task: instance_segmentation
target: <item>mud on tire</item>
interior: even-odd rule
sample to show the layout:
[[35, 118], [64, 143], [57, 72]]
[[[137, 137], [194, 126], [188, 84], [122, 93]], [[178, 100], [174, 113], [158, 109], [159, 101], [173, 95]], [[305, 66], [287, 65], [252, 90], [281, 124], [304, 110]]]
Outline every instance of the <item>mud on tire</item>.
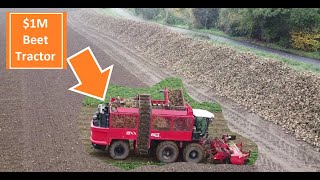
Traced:
[[129, 154], [130, 149], [129, 144], [127, 141], [122, 141], [118, 140], [113, 142], [112, 143], [109, 149], [110, 156], [114, 159], [118, 160], [122, 160], [127, 158]]
[[183, 160], [187, 162], [195, 163], [199, 163], [203, 161], [204, 157], [204, 151], [201, 145], [200, 145], [196, 143], [191, 143], [186, 146], [183, 151]]
[[160, 143], [159, 144], [156, 149], [156, 154], [157, 158], [160, 162], [169, 163], [175, 162], [178, 157], [179, 153], [179, 151], [178, 147], [175, 142], [169, 141], [165, 141]]

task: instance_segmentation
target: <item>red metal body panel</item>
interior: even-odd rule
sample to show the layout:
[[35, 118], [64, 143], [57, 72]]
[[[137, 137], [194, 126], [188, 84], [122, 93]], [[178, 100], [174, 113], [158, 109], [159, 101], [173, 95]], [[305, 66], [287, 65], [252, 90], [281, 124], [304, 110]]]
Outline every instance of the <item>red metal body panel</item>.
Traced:
[[[116, 111], [117, 115], [119, 113], [125, 113], [134, 114], [138, 114], [139, 113], [139, 109], [137, 108], [119, 108], [121, 107], [117, 108], [117, 113]], [[109, 112], [112, 113], [116, 113], [114, 112]]]
[[151, 140], [162, 140], [179, 141], [191, 141], [192, 139], [192, 132], [184, 131], [167, 131], [151, 130], [150, 137]]
[[[186, 105], [186, 110], [174, 110], [156, 109], [152, 109], [152, 114], [150, 132], [150, 140], [162, 140], [183, 141], [192, 141], [192, 135], [194, 120], [192, 109], [187, 103]], [[138, 128], [139, 112], [139, 108], [122, 108], [118, 107], [116, 112], [110, 111], [110, 119], [109, 117], [110, 126], [109, 128], [95, 127], [91, 122], [91, 139], [92, 143], [100, 145], [110, 145], [113, 139], [137, 140]], [[112, 119], [114, 115], [119, 115], [132, 116], [136, 117], [136, 128], [114, 128], [112, 125]], [[153, 119], [156, 117], [160, 117], [170, 119], [170, 129], [166, 130], [159, 130], [153, 129]], [[174, 126], [176, 118], [182, 118], [190, 120], [189, 126], [187, 130], [177, 130]]]
[[125, 128], [103, 128], [94, 126], [92, 122], [91, 124], [91, 139], [92, 143], [100, 145], [110, 145], [113, 139], [135, 140], [137, 139], [137, 128], [133, 129]]
[[109, 137], [108, 139], [109, 135], [109, 128], [103, 128], [94, 126], [92, 122], [91, 123], [91, 138], [90, 138], [92, 143], [100, 145], [108, 145], [110, 144]]
[[230, 148], [233, 152], [233, 154], [231, 154], [230, 159], [231, 164], [234, 164], [241, 165], [245, 164], [245, 162], [250, 156], [251, 152], [246, 152], [242, 151], [242, 143], [238, 144], [233, 144]]

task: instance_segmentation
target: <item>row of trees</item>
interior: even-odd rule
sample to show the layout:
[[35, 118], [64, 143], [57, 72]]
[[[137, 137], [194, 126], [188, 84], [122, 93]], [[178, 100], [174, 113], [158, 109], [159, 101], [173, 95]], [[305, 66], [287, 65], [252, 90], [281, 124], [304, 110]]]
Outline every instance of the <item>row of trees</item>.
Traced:
[[191, 24], [192, 15], [191, 13], [191, 9], [185, 8], [133, 8], [134, 13], [141, 16], [145, 19], [150, 20], [157, 20], [162, 21], [165, 23], [174, 25], [181, 24]]
[[284, 47], [288, 47], [292, 46], [307, 51], [314, 51], [320, 48], [319, 39], [320, 41], [320, 8], [232, 8], [234, 9], [228, 8], [214, 9], [209, 8], [201, 10], [205, 12], [198, 16], [194, 12], [195, 18], [200, 23], [203, 18], [212, 19], [210, 24], [201, 24], [205, 27], [213, 27], [221, 30], [233, 36], [244, 36], [266, 42], [274, 42]]
[[194, 28], [204, 28], [206, 29], [215, 28], [224, 32], [232, 36], [243, 36], [257, 40], [267, 42], [271, 42], [276, 43], [284, 47], [292, 47], [308, 51], [315, 51], [320, 50], [320, 8], [191, 8], [176, 8], [172, 9], [162, 8], [136, 8], [136, 13], [141, 15], [147, 19], [162, 19], [169, 24], [179, 24], [183, 23], [188, 24]]

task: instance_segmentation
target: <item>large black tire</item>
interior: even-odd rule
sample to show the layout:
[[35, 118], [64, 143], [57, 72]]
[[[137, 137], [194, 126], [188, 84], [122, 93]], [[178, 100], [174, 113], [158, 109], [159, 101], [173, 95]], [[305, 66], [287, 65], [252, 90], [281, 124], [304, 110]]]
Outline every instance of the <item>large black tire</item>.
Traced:
[[187, 162], [195, 163], [199, 163], [203, 161], [204, 157], [204, 151], [201, 145], [200, 145], [196, 143], [191, 143], [186, 146], [183, 151], [183, 160]]
[[111, 145], [109, 149], [110, 156], [114, 159], [117, 160], [122, 160], [127, 158], [129, 154], [130, 149], [129, 145], [130, 144], [126, 141], [116, 140], [118, 141], [114, 141]]
[[160, 143], [159, 143], [158, 147], [157, 145], [156, 154], [157, 158], [160, 162], [169, 163], [175, 162], [178, 157], [179, 153], [179, 151], [178, 147], [175, 142], [169, 141], [165, 141]]

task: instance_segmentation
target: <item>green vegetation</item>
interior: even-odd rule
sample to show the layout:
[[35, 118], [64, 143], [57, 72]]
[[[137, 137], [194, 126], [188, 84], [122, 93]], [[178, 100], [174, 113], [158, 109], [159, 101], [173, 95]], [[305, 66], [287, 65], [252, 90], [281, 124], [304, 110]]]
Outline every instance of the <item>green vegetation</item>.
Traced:
[[128, 8], [128, 9], [131, 13], [144, 19], [149, 20], [163, 24], [170, 25], [182, 28], [187, 28], [191, 27], [192, 23], [190, 21], [192, 14], [189, 8], [186, 12], [186, 10], [182, 8]]
[[248, 165], [253, 165], [256, 161], [258, 158], [258, 152], [256, 151], [252, 151], [248, 160], [247, 166]]
[[116, 17], [121, 17], [118, 13], [114, 12], [111, 8], [99, 8], [98, 11], [99, 12], [106, 15]]
[[191, 29], [197, 32], [201, 32], [210, 34], [214, 35], [228, 38], [233, 39], [233, 37], [227, 34], [222, 31], [219, 30], [215, 28], [212, 28], [208, 29]]
[[219, 13], [220, 9], [218, 8], [193, 8], [192, 10], [193, 18], [194, 16], [193, 26], [197, 28], [202, 28], [207, 29], [210, 27], [216, 27], [216, 23], [217, 23], [219, 17]]
[[122, 86], [110, 84], [108, 88], [107, 94], [106, 97], [107, 97], [104, 102], [90, 97], [85, 97], [82, 103], [86, 106], [96, 106], [101, 103], [106, 103], [109, 101], [109, 97], [120, 97], [127, 98], [134, 97], [138, 94], [145, 93], [151, 94], [153, 99], [163, 99], [163, 93], [159, 92], [159, 91], [164, 89], [165, 87], [173, 89], [176, 89], [182, 87], [184, 95], [185, 101], [189, 103], [193, 108], [198, 108], [205, 109], [212, 112], [217, 112], [221, 111], [221, 107], [219, 104], [206, 102], [198, 102], [192, 99], [188, 94], [183, 86], [182, 80], [178, 78], [171, 77], [166, 79], [155, 85], [151, 87], [143, 88], [130, 88]]
[[[305, 41], [300, 43], [306, 44], [310, 48], [302, 48], [292, 43], [292, 40], [294, 40], [293, 33], [314, 34], [314, 33], [319, 35], [320, 19], [320, 8], [314, 8], [308, 9], [306, 8], [221, 8], [218, 21], [213, 27], [217, 28], [232, 36], [242, 36], [264, 42], [268, 42], [275, 43], [285, 48], [289, 48], [291, 47], [307, 51], [318, 51], [320, 47], [319, 40], [312, 45], [312, 39], [305, 39]], [[312, 37], [314, 38], [320, 38], [319, 37]]]
[[264, 46], [315, 59], [320, 59], [320, 8], [130, 8], [129, 10], [134, 14], [140, 16], [145, 19], [155, 21], [160, 23], [183, 28], [204, 31], [220, 36], [226, 37], [237, 40], [245, 41]]

